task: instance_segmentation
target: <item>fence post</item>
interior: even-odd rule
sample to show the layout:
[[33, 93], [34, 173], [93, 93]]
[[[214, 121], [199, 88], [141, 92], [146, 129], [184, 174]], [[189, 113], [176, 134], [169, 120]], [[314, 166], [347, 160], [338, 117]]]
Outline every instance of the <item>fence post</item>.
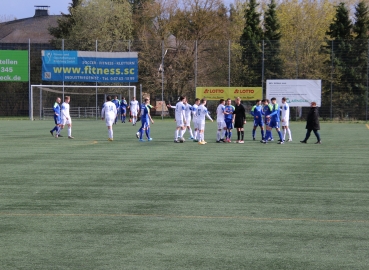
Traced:
[[[264, 60], [265, 56], [264, 53], [265, 53], [264, 49], [265, 47], [264, 40], [262, 40], [262, 81], [261, 79], [262, 91], [264, 97], [264, 68], [265, 70], [264, 63], [265, 65]], [[266, 97], [266, 94], [265, 95]]]
[[367, 63], [367, 75], [366, 80], [367, 78], [366, 89], [366, 116], [365, 118], [367, 123], [368, 119], [368, 94], [369, 80], [368, 75], [369, 77], [369, 38], [368, 40], [368, 46]]
[[228, 62], [228, 87], [230, 87], [231, 83], [231, 40], [229, 40], [228, 43], [229, 43], [228, 46], [228, 59], [229, 57]]

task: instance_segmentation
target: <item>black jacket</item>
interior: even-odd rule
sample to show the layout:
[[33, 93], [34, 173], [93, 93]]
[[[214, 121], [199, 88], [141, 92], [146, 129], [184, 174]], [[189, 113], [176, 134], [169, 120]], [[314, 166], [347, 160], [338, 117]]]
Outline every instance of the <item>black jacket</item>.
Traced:
[[311, 107], [307, 117], [306, 129], [313, 130], [320, 130], [319, 115], [318, 108], [316, 107]]

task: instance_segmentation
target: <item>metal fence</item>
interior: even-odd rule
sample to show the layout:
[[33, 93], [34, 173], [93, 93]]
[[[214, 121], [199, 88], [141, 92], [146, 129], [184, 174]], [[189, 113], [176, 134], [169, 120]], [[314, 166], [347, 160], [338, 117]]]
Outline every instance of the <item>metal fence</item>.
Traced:
[[[191, 103], [194, 99], [196, 86], [228, 86], [233, 87], [262, 86], [265, 97], [265, 85], [267, 79], [322, 79], [322, 105], [320, 109], [321, 117], [328, 120], [368, 120], [369, 40], [333, 41], [310, 40], [298, 42], [294, 41], [260, 41], [246, 42], [242, 44], [238, 41], [184, 41], [171, 38], [166, 41], [155, 40], [137, 41], [95, 41], [59, 40], [44, 44], [32, 43], [32, 39], [28, 44], [10, 43], [0, 43], [0, 50], [28, 50], [30, 54], [30, 83], [12, 82], [0, 82], [0, 116], [29, 116], [29, 85], [34, 84], [43, 84], [41, 73], [42, 67], [41, 50], [79, 50], [102, 51], [137, 51], [139, 55], [139, 82], [135, 84], [138, 88], [142, 83], [142, 91], [151, 95], [151, 101], [164, 99], [166, 103], [175, 103], [179, 95], [186, 95]], [[302, 118], [308, 113], [306, 108], [292, 108], [291, 120]], [[50, 108], [54, 101], [55, 97], [50, 97]], [[246, 102], [246, 106], [251, 106], [252, 102]], [[63, 84], [63, 82], [54, 82], [54, 84]], [[93, 83], [85, 85], [97, 85]]]

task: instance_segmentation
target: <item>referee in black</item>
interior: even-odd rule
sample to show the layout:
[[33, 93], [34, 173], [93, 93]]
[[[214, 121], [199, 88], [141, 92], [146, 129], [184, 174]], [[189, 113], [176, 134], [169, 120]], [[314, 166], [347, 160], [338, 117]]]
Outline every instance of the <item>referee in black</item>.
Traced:
[[246, 112], [245, 108], [241, 102], [241, 98], [239, 97], [238, 96], [235, 100], [235, 110], [233, 114], [233, 120], [234, 126], [237, 130], [237, 139], [236, 143], [240, 143], [243, 144], [244, 142], [244, 124], [246, 124]]

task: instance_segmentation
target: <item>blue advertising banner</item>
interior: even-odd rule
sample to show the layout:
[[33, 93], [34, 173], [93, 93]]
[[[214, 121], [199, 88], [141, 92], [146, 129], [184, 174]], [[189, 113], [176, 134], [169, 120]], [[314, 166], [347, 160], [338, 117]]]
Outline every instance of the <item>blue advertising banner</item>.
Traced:
[[102, 52], [78, 51], [42, 50], [42, 80], [47, 81], [59, 81], [82, 82], [98, 82], [102, 83], [125, 82], [138, 82], [138, 52]]

